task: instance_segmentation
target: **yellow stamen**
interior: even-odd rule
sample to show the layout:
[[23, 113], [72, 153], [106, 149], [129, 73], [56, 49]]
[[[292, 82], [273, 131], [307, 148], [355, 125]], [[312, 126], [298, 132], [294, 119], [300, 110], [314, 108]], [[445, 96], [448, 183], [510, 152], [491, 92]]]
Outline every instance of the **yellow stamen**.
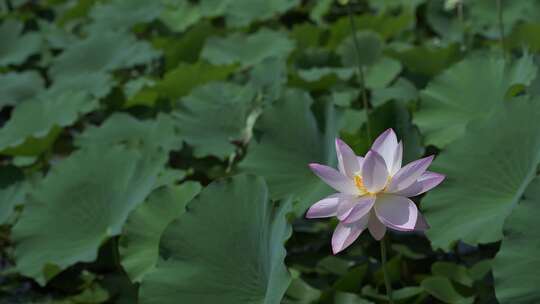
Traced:
[[354, 181], [357, 188], [359, 189], [361, 193], [368, 193], [367, 189], [365, 187], [361, 176], [357, 175], [354, 176]]
[[[356, 186], [359, 190], [361, 194], [366, 194], [373, 195], [377, 193], [372, 193], [367, 190], [363, 182], [363, 180], [361, 176], [359, 175], [355, 175], [354, 177], [354, 181]], [[387, 180], [385, 187], [380, 191], [378, 192], [385, 192], [386, 190], [386, 188], [390, 183], [393, 177], [389, 176], [388, 175]]]

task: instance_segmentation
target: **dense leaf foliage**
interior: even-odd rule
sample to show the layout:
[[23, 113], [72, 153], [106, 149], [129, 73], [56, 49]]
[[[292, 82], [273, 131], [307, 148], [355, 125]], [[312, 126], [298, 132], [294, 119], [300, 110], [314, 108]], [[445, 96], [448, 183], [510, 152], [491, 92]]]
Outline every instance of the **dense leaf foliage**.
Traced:
[[432, 170], [446, 175], [446, 180], [429, 194], [413, 199], [431, 226], [425, 233], [389, 232], [388, 273], [395, 303], [538, 303], [540, 299], [540, 236], [535, 226], [540, 215], [540, 79], [538, 71], [540, 44], [540, 1], [456, 0], [87, 0], [0, 0], [0, 303], [81, 304], [120, 303], [255, 304], [344, 304], [389, 303], [377, 242], [366, 233], [338, 256], [331, 253], [330, 239], [336, 220], [305, 220], [304, 215], [309, 206], [333, 191], [308, 170], [309, 162], [336, 166], [335, 137], [343, 139], [358, 155], [365, 155], [376, 135], [392, 127], [404, 144], [404, 163], [435, 153]]

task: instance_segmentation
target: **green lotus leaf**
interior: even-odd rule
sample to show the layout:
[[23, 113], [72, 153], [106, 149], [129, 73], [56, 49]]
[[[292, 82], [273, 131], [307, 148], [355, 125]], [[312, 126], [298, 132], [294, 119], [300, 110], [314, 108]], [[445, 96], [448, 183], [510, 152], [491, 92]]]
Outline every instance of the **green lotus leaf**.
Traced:
[[239, 165], [242, 170], [265, 177], [268, 183], [272, 199], [282, 199], [290, 195], [295, 199], [301, 201], [295, 209], [297, 214], [303, 213], [308, 206], [329, 193], [331, 189], [320, 181], [308, 168], [308, 164], [313, 162], [333, 165], [335, 161], [335, 145], [334, 141], [337, 133], [337, 125], [333, 105], [328, 102], [326, 114], [325, 134], [321, 134], [314, 116], [310, 109], [313, 101], [306, 92], [298, 90], [287, 90], [274, 106], [264, 112], [255, 125], [255, 131], [261, 133], [260, 139], [251, 142], [246, 158]]
[[385, 88], [376, 89], [372, 91], [371, 99], [371, 103], [376, 107], [380, 106], [387, 102], [391, 100], [395, 100], [403, 102], [408, 102], [412, 100], [416, 100], [418, 97], [418, 91], [414, 84], [405, 78], [400, 77], [391, 85]]
[[540, 130], [537, 126], [540, 119], [540, 104], [538, 100], [515, 99], [509, 103], [499, 106], [492, 117], [467, 128], [466, 135], [449, 146], [434, 162], [430, 170], [444, 174], [448, 177], [440, 186], [428, 193], [421, 203], [428, 222], [432, 227], [426, 232], [434, 248], [449, 249], [455, 241], [462, 240], [471, 245], [494, 242], [501, 240], [504, 221], [516, 204], [536, 172], [536, 167], [540, 161]]
[[[497, 8], [497, 1], [484, 0], [471, 1], [467, 6], [471, 22], [470, 26], [472, 32], [479, 33], [488, 37], [498, 39], [499, 35]], [[540, 4], [536, 1], [501, 1], [501, 9], [503, 12], [503, 18], [505, 33], [511, 31], [515, 25], [522, 21], [537, 21], [540, 17]]]
[[424, 290], [437, 299], [444, 303], [453, 304], [471, 304], [475, 301], [473, 297], [465, 297], [456, 291], [449, 279], [445, 277], [437, 276], [425, 278], [421, 283], [421, 286]]
[[168, 226], [160, 240], [160, 253], [161, 259], [154, 270], [146, 275], [141, 285], [139, 297], [140, 304], [204, 303], [243, 304], [252, 303], [279, 304], [291, 280], [283, 261], [286, 254], [283, 244], [290, 235], [291, 230], [285, 216], [291, 207], [288, 202], [277, 208], [270, 204], [266, 184], [262, 178], [249, 175], [239, 175], [234, 177], [212, 183], [187, 205], [187, 211]]
[[283, 13], [296, 6], [301, 2], [298, 0], [275, 0], [271, 1], [263, 0], [230, 0], [229, 5], [226, 10], [225, 13], [226, 20], [228, 25], [237, 27], [246, 26], [255, 21], [268, 19], [274, 17], [275, 15]]
[[200, 19], [204, 17], [204, 12], [199, 5], [194, 5], [188, 1], [180, 1], [180, 2], [168, 5], [167, 9], [162, 12], [160, 19], [168, 28], [175, 32], [183, 32], [189, 27], [197, 23]]
[[294, 47], [294, 42], [288, 38], [286, 34], [279, 32], [266, 29], [262, 29], [255, 33], [247, 35], [235, 32], [224, 38], [218, 37], [212, 37], [208, 39], [202, 51], [201, 56], [204, 59], [215, 65], [227, 65], [239, 63], [243, 67], [247, 67], [255, 65], [270, 57], [286, 58]]
[[85, 129], [85, 132], [76, 138], [75, 144], [80, 147], [90, 147], [99, 145], [105, 147], [112, 145], [121, 143], [133, 147], [139, 147], [143, 145], [162, 148], [166, 151], [182, 149], [182, 141], [176, 133], [173, 119], [169, 115], [163, 114], [158, 115], [156, 119], [148, 120], [139, 120], [125, 113], [117, 113], [110, 116], [100, 127], [90, 126]]
[[333, 75], [337, 76], [340, 80], [348, 80], [353, 76], [355, 72], [355, 68], [324, 67], [312, 67], [308, 69], [303, 69], [298, 71], [298, 75], [304, 80], [310, 82], [319, 81], [325, 77]]
[[51, 68], [51, 75], [57, 80], [66, 77], [73, 77], [80, 73], [89, 73], [102, 71], [107, 72], [122, 68], [127, 68], [132, 66], [144, 64], [158, 57], [159, 53], [151, 47], [151, 45], [142, 41], [137, 41], [133, 35], [107, 31], [99, 35], [95, 34], [71, 46], [55, 59]]
[[4, 74], [0, 74], [0, 83], [3, 85], [0, 88], [0, 109], [5, 106], [10, 105], [15, 105], [22, 101], [31, 99], [44, 90], [44, 81], [37, 72], [31, 71], [18, 73], [16, 72], [12, 72]]
[[186, 182], [178, 186], [173, 186], [165, 187], [155, 190], [149, 197], [146, 202], [142, 204], [133, 212], [130, 215], [123, 230], [122, 236], [120, 240], [120, 252], [122, 265], [130, 277], [133, 282], [139, 282], [143, 279], [144, 275], [153, 269], [158, 260], [159, 242], [162, 234], [167, 226], [175, 219], [185, 212], [185, 205], [199, 192], [201, 188], [199, 184], [195, 182]]
[[224, 80], [238, 68], [234, 65], [226, 65], [216, 66], [208, 64], [204, 62], [197, 62], [193, 64], [180, 63], [176, 68], [166, 73], [162, 80], [156, 83], [156, 84], [152, 89], [160, 95], [174, 100], [187, 95], [195, 88], [213, 81]]
[[255, 21], [261, 21], [269, 19], [279, 14], [283, 13], [299, 4], [300, 0], [276, 0], [272, 1], [260, 0], [204, 0], [198, 1], [195, 5], [192, 1], [184, 0], [179, 1], [168, 1], [168, 10], [162, 14], [161, 20], [174, 31], [181, 32], [204, 17], [215, 17], [224, 16], [228, 27], [241, 27], [246, 26]]
[[23, 33], [23, 23], [12, 19], [6, 19], [0, 26], [0, 39], [2, 42], [0, 46], [0, 66], [12, 65], [16, 65], [24, 63], [28, 57], [34, 54], [39, 53], [42, 42], [42, 39], [38, 33], [34, 32]]
[[143, 202], [152, 189], [158, 174], [165, 162], [163, 155], [149, 149], [139, 151], [129, 150], [120, 146], [90, 148], [76, 152], [52, 168], [44, 180], [31, 190], [21, 218], [13, 228], [13, 239], [16, 244], [15, 255], [17, 270], [22, 274], [33, 278], [42, 285], [62, 270], [78, 262], [90, 262], [96, 259], [98, 249], [102, 243], [110, 237], [119, 234], [130, 212]]
[[387, 87], [397, 76], [401, 71], [402, 67], [399, 61], [388, 57], [382, 57], [378, 60], [375, 63], [365, 69], [365, 79], [366, 87], [370, 89], [379, 89]]
[[413, 72], [422, 75], [432, 77], [441, 73], [455, 62], [459, 61], [462, 57], [458, 44], [453, 44], [443, 45], [432, 43], [425, 43], [418, 46], [397, 44], [385, 51], [385, 54], [400, 61], [403, 66]]
[[536, 227], [540, 213], [539, 205], [540, 203], [540, 178], [536, 177], [529, 185], [517, 207], [508, 218], [504, 226], [505, 233], [500, 250], [493, 261], [493, 273], [495, 280], [495, 292], [498, 299], [502, 304], [516, 304], [535, 303], [540, 301], [540, 292], [537, 287], [540, 286], [540, 275], [538, 271], [540, 267], [540, 260], [538, 259], [540, 252], [540, 234]]
[[537, 69], [531, 56], [526, 55], [512, 64], [506, 64], [502, 58], [490, 56], [473, 56], [451, 67], [431, 82], [426, 89], [421, 92], [421, 107], [414, 117], [414, 121], [419, 127], [425, 138], [425, 143], [443, 147], [464, 135], [468, 123], [474, 120], [488, 117], [498, 105], [504, 102], [507, 92], [513, 85], [528, 85], [536, 75]]
[[451, 262], [439, 262], [439, 261], [432, 264], [431, 268], [434, 275], [445, 277], [451, 280], [466, 286], [472, 287], [473, 283], [473, 279], [469, 274], [468, 270], [465, 266], [456, 264]]
[[162, 1], [130, 0], [114, 0], [103, 3], [97, 2], [93, 7], [89, 14], [93, 21], [90, 25], [89, 31], [95, 33], [99, 33], [103, 31], [118, 30], [127, 31], [135, 25], [141, 23], [150, 22], [159, 16], [163, 8]]
[[285, 60], [278, 58], [268, 58], [251, 69], [249, 76], [249, 83], [260, 93], [267, 103], [273, 102], [281, 96], [287, 82], [287, 69]]
[[224, 159], [235, 151], [234, 142], [243, 142], [245, 135], [248, 117], [254, 107], [255, 91], [251, 87], [222, 82], [216, 82], [197, 88], [188, 96], [179, 101], [178, 108], [172, 114], [176, 121], [180, 135], [186, 143], [194, 148], [194, 154], [197, 158], [212, 155]]
[[362, 31], [355, 34], [358, 44], [358, 48], [362, 51], [359, 55], [355, 45], [354, 40], [352, 35], [344, 40], [338, 48], [337, 51], [341, 58], [343, 66], [353, 68], [357, 67], [359, 65], [365, 67], [373, 65], [377, 61], [379, 60], [382, 53], [383, 45], [382, 39], [378, 33], [370, 31]]
[[14, 211], [15, 206], [24, 203], [25, 197], [28, 190], [28, 184], [24, 181], [24, 177], [21, 171], [12, 166], [2, 166], [0, 169], [0, 225], [4, 225], [10, 218]]
[[414, 10], [418, 6], [423, 3], [429, 1], [423, 0], [383, 0], [379, 1], [368, 1], [370, 6], [371, 7], [378, 11], [389, 11], [398, 9], [402, 8], [406, 8]]
[[18, 105], [14, 110], [9, 121], [0, 129], [0, 150], [2, 154], [30, 156], [39, 154], [50, 146], [60, 131], [59, 127], [63, 127], [71, 125], [78, 119], [80, 115], [87, 113], [95, 109], [98, 105], [97, 101], [89, 98], [88, 95], [81, 93], [66, 92], [61, 95], [58, 95], [48, 92], [35, 99], [24, 102]]
[[50, 71], [52, 77], [54, 82], [53, 88], [58, 91], [62, 91], [66, 89], [74, 90], [79, 89], [86, 91], [97, 97], [102, 97], [106, 95], [115, 84], [108, 73], [120, 69], [140, 65], [145, 65], [154, 60], [160, 56], [160, 52], [153, 49], [149, 43], [142, 41], [138, 41], [132, 34], [120, 32], [108, 31], [101, 31], [71, 45], [64, 52], [54, 59]]
[[[409, 9], [401, 9], [397, 15], [391, 12], [387, 12], [380, 14], [364, 14], [355, 16], [355, 23], [358, 29], [362, 29], [362, 31], [370, 31], [378, 33], [384, 40], [386, 40], [397, 37], [405, 31], [414, 27], [415, 21], [415, 15], [413, 11]], [[334, 49], [343, 43], [344, 39], [351, 37], [351, 26], [349, 17], [344, 16], [334, 22], [330, 29], [330, 36], [326, 45], [329, 49]]]

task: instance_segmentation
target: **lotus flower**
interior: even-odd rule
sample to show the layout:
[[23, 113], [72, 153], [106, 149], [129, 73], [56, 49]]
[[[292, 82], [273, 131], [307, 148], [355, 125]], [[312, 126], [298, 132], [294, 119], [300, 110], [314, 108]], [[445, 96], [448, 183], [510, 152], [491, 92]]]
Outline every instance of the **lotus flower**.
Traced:
[[311, 206], [306, 215], [307, 218], [322, 218], [336, 216], [340, 221], [335, 230], [332, 237], [332, 248], [334, 255], [350, 246], [366, 228], [376, 240], [382, 239], [385, 234], [387, 227], [394, 230], [403, 231], [424, 230], [428, 228], [427, 223], [410, 197], [416, 196], [433, 188], [442, 182], [446, 176], [426, 170], [433, 160], [433, 156], [429, 156], [410, 163], [402, 168], [402, 155], [403, 147], [402, 142], [398, 142], [396, 135], [392, 129], [388, 129], [377, 138], [364, 158], [355, 155], [351, 148], [340, 139], [336, 139], [336, 149], [339, 171], [327, 166], [313, 163], [309, 165], [312, 171], [327, 184], [339, 192], [331, 195], [317, 202]]

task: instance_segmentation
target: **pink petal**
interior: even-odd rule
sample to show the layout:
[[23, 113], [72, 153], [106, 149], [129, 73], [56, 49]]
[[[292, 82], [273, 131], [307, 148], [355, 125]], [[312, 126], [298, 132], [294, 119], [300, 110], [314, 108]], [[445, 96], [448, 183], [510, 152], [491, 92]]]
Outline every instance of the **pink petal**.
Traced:
[[400, 141], [394, 155], [392, 167], [390, 169], [389, 167], [389, 172], [391, 176], [392, 176], [398, 172], [402, 165], [403, 149], [403, 145], [401, 141]]
[[356, 156], [354, 152], [346, 143], [341, 140], [337, 138], [335, 143], [336, 147], [336, 151], [338, 160], [338, 166], [341, 173], [351, 178], [354, 178], [354, 174], [360, 170], [360, 166]]
[[357, 223], [351, 224], [339, 223], [336, 228], [333, 234], [332, 239], [332, 248], [333, 254], [336, 254], [343, 250], [352, 244], [366, 227], [368, 221], [355, 222]]
[[343, 194], [341, 193], [340, 195], [338, 204], [336, 212], [336, 215], [340, 221], [348, 217], [353, 208], [359, 200], [359, 197], [356, 195]]
[[390, 228], [401, 231], [410, 231], [414, 230], [417, 220], [418, 214], [418, 210], [415, 204], [411, 200], [406, 197], [388, 194], [380, 195], [378, 194], [374, 209], [379, 220], [384, 224]]
[[362, 169], [362, 175], [363, 183], [366, 189], [370, 192], [374, 193], [379, 191], [383, 189], [386, 185], [388, 177], [388, 173], [386, 165], [384, 160], [376, 151], [370, 150], [366, 155], [363, 162]]
[[358, 194], [358, 189], [355, 185], [352, 179], [346, 176], [334, 169], [330, 167], [323, 165], [313, 163], [309, 165], [310, 169], [320, 178], [326, 183], [338, 191], [343, 193], [354, 194]]
[[430, 228], [430, 226], [427, 222], [424, 216], [419, 212], [418, 211], [418, 215], [416, 224], [414, 230], [423, 231], [424, 231]]
[[381, 134], [374, 142], [370, 150], [376, 151], [380, 155], [381, 155], [385, 162], [388, 169], [393, 168], [394, 164], [394, 159], [398, 145], [397, 137], [394, 131], [390, 128]]
[[386, 226], [379, 220], [375, 214], [375, 212], [371, 212], [369, 217], [369, 221], [368, 226], [369, 231], [375, 240], [379, 241], [380, 240], [384, 237], [386, 230]]
[[341, 200], [337, 208], [337, 215], [336, 213], [337, 218], [341, 221], [348, 217], [353, 209], [358, 198], [357, 196], [352, 196], [348, 199], [345, 199]]
[[361, 219], [365, 216], [368, 215], [373, 206], [375, 202], [375, 196], [364, 196], [356, 200], [354, 205], [351, 209], [347, 217], [341, 221], [348, 224], [353, 223]]
[[360, 156], [357, 156], [357, 160], [360, 168], [362, 168], [362, 163], [363, 165], [364, 158]]
[[396, 195], [411, 197], [416, 196], [425, 192], [426, 192], [440, 184], [445, 178], [445, 175], [440, 174], [426, 171], [421, 175], [419, 179], [410, 186], [402, 190], [395, 192]]
[[337, 194], [333, 194], [317, 202], [310, 207], [306, 214], [306, 218], [318, 218], [331, 217], [336, 215], [339, 202], [340, 195], [338, 192]]
[[429, 156], [424, 158], [417, 160], [408, 164], [399, 170], [392, 178], [391, 182], [387, 188], [387, 192], [392, 193], [402, 190], [410, 186], [419, 179], [429, 166], [433, 160], [434, 156]]

